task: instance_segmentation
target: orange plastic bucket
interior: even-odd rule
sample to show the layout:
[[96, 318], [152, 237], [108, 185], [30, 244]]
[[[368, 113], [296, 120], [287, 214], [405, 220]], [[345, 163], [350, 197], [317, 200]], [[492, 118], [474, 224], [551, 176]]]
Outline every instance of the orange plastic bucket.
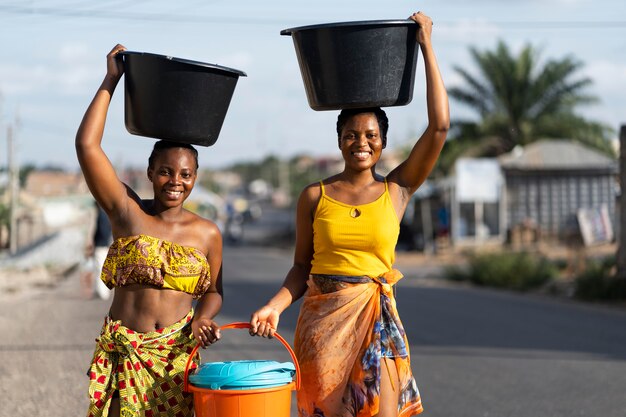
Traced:
[[[295, 380], [285, 385], [265, 388], [245, 389], [212, 389], [200, 387], [189, 383], [189, 368], [195, 356], [200, 345], [196, 346], [192, 352], [186, 365], [184, 386], [186, 391], [194, 394], [194, 408], [196, 417], [289, 417], [291, 408], [291, 391], [300, 389], [300, 369], [295, 354], [287, 342], [277, 332], [273, 336], [280, 341], [289, 352], [296, 370]], [[221, 329], [250, 328], [249, 322], [236, 322], [221, 327]]]

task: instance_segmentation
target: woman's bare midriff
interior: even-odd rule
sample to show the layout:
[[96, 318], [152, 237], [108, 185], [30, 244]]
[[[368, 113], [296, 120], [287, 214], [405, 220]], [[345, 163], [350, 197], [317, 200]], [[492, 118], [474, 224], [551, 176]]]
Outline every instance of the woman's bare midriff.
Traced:
[[162, 289], [145, 285], [135, 284], [116, 288], [109, 314], [113, 320], [120, 320], [124, 326], [135, 331], [143, 333], [166, 327], [177, 322], [187, 315], [191, 308], [193, 299], [190, 294], [170, 289]]

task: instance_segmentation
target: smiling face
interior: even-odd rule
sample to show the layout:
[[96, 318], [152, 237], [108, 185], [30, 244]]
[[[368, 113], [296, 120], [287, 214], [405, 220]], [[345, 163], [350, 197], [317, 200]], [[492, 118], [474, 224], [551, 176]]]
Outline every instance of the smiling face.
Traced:
[[171, 148], [162, 151], [155, 155], [151, 165], [148, 169], [148, 177], [153, 185], [155, 203], [157, 202], [168, 208], [181, 205], [191, 192], [195, 183], [197, 176], [197, 161], [191, 150], [184, 148]]
[[339, 145], [347, 168], [358, 170], [368, 169], [374, 166], [378, 161], [384, 147], [377, 118], [374, 113], [360, 113], [350, 117], [343, 126], [339, 139]]

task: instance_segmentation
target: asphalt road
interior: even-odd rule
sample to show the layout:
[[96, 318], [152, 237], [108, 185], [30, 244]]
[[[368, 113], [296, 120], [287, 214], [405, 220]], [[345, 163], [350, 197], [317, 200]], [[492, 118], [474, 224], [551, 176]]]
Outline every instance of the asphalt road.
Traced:
[[[509, 416], [560, 417], [585, 416], [626, 417], [626, 311], [538, 297], [452, 285], [428, 277], [427, 268], [404, 261], [398, 263], [406, 278], [398, 284], [397, 298], [400, 314], [409, 337], [413, 367], [423, 398], [426, 417], [505, 417]], [[0, 417], [85, 415], [87, 382], [86, 371], [93, 349], [93, 343], [109, 305], [108, 301], [80, 299], [78, 277], [71, 275], [55, 288], [0, 296]], [[291, 262], [291, 253], [287, 250], [239, 246], [224, 248], [225, 305], [219, 317], [220, 323], [247, 320], [252, 310], [263, 303], [277, 288]], [[243, 330], [229, 330], [218, 345], [203, 351], [203, 360], [264, 359], [288, 360], [288, 352], [278, 342], [248, 337]], [[283, 315], [279, 332], [291, 343], [298, 309], [296, 304]]]

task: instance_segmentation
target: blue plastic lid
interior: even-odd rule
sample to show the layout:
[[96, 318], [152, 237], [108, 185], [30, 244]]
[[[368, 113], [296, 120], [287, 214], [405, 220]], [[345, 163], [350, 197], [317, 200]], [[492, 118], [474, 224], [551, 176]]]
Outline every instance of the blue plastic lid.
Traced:
[[238, 390], [273, 387], [288, 384], [292, 381], [295, 374], [295, 367], [293, 363], [289, 362], [280, 363], [275, 361], [267, 360], [243, 360], [239, 361], [213, 362], [201, 364], [199, 368], [193, 374], [189, 375], [189, 380], [191, 384], [202, 388]]

